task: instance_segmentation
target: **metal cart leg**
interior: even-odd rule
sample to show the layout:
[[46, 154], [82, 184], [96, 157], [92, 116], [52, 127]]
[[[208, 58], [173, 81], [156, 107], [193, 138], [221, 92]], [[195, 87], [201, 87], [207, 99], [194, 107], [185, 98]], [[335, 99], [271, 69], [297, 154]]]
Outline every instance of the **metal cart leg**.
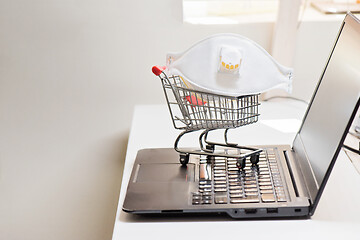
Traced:
[[225, 144], [229, 146], [236, 146], [239, 144], [233, 143], [229, 143], [228, 140], [227, 136], [228, 130], [231, 128], [226, 128], [224, 132], [224, 136]]
[[253, 151], [246, 155], [249, 156], [251, 156], [251, 160], [250, 158], [252, 164], [257, 164], [259, 161], [259, 156], [262, 151], [262, 149], [252, 147], [242, 146], [239, 145], [235, 143], [229, 143], [227, 138], [228, 130], [231, 128], [226, 128], [224, 132], [224, 136], [225, 144], [221, 143], [213, 142], [207, 140], [208, 132], [213, 130], [217, 130], [218, 129], [213, 129], [205, 130], [201, 135], [201, 139], [199, 139], [200, 143], [200, 145], [203, 151], [207, 151], [203, 149], [202, 139], [203, 137], [204, 141], [207, 145], [206, 144], [206, 148], [207, 150], [209, 145], [209, 149], [215, 148], [215, 145], [226, 147], [229, 147], [242, 150], [242, 149], [245, 150]]
[[[240, 170], [244, 168], [246, 163], [246, 158], [250, 157], [250, 161], [254, 167], [259, 161], [259, 157], [262, 150], [257, 148], [242, 146], [235, 144], [230, 144], [218, 143], [207, 141], [207, 137], [209, 132], [217, 129], [207, 129], [202, 132], [199, 137], [199, 142], [201, 150], [179, 149], [178, 145], [180, 140], [185, 134], [193, 132], [198, 130], [185, 130], [179, 134], [174, 144], [174, 149], [180, 153], [179, 161], [183, 166], [189, 163], [190, 154], [201, 155], [205, 155], [208, 161], [213, 161], [215, 158], [215, 156], [224, 157], [237, 158], [237, 165]], [[250, 151], [239, 155], [214, 153], [215, 146], [228, 147], [241, 150], [246, 150]], [[203, 140], [206, 144], [206, 147], [204, 149]]]
[[181, 132], [176, 139], [174, 145], [174, 149], [181, 154], [179, 160], [182, 165], [184, 165], [188, 164], [190, 156], [191, 155], [187, 152], [180, 150], [178, 147], [179, 142], [182, 137], [186, 134], [195, 131], [193, 130], [186, 130], [182, 132]]
[[[206, 130], [205, 130], [200, 134], [199, 139], [199, 144], [202, 151], [210, 153], [213, 153], [215, 149], [215, 146], [216, 144], [206, 141], [207, 137], [207, 136], [210, 130], [211, 131], [215, 129], [208, 129]], [[205, 149], [203, 145], [203, 144], [203, 140], [206, 144]]]

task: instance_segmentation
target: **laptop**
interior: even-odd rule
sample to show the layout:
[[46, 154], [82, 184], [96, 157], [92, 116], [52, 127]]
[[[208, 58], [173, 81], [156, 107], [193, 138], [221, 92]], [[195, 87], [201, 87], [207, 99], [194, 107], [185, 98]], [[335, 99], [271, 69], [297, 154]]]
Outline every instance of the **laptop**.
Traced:
[[[191, 155], [189, 162], [185, 167], [178, 162], [179, 154], [173, 149], [168, 148], [156, 149], [143, 149], [138, 152], [129, 181], [126, 195], [123, 205], [123, 211], [134, 214], [197, 214], [224, 213], [233, 218], [304, 218], [313, 215], [349, 129], [358, 109], [360, 101], [360, 20], [348, 12], [343, 22], [327, 63], [304, 116], [302, 124], [294, 140], [292, 145], [278, 145], [256, 146], [262, 149], [257, 166], [248, 165], [241, 171], [236, 167], [236, 160], [230, 158], [216, 157], [210, 161], [206, 156]], [[232, 150], [224, 148], [224, 152]]]

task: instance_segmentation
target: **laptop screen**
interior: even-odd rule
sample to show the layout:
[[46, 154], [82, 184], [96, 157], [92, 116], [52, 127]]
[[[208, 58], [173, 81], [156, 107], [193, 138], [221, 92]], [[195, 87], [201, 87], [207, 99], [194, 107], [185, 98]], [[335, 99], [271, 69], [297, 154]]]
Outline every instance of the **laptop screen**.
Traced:
[[[317, 199], [321, 193], [326, 182], [339, 151], [349, 125], [349, 121], [352, 117], [359, 98], [360, 88], [360, 23], [350, 15], [347, 15], [338, 36], [336, 43], [308, 109], [301, 128], [297, 137], [301, 139], [303, 155], [307, 157], [316, 180], [316, 190], [313, 192]], [[296, 139], [293, 146], [295, 150], [295, 145]]]

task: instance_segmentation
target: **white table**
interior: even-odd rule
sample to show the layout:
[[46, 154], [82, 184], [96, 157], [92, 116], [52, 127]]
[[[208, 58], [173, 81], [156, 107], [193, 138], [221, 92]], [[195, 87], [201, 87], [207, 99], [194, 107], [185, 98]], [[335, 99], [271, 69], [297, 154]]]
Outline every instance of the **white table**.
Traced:
[[[197, 237], [201, 239], [250, 239], [310, 239], [360, 239], [360, 176], [343, 151], [340, 154], [315, 213], [311, 219], [299, 220], [235, 220], [223, 217], [153, 217], [135, 216], [121, 211], [131, 170], [138, 150], [144, 148], [153, 148], [172, 147], [175, 139], [179, 132], [173, 128], [169, 113], [166, 105], [148, 105], [146, 106], [137, 106], [135, 110], [130, 134], [122, 184], [114, 227], [113, 240], [128, 239], [193, 239]], [[229, 141], [236, 141], [240, 144], [254, 145], [271, 144], [291, 144], [306, 108], [304, 103], [291, 100], [277, 102], [264, 102], [260, 107], [261, 116], [258, 123], [233, 130], [229, 134]], [[197, 146], [197, 139], [194, 135], [186, 140], [188, 145]], [[291, 126], [284, 126], [284, 119], [293, 119], [285, 121], [291, 124]], [[220, 137], [222, 133], [218, 134], [211, 135], [215, 138]], [[358, 191], [350, 191], [355, 186]]]

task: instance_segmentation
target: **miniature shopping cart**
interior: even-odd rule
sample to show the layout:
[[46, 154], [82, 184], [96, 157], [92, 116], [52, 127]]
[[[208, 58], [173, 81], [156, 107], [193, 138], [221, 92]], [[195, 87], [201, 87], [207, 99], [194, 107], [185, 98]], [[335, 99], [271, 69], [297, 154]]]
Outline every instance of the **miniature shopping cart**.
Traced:
[[[217, 157], [233, 158], [237, 160], [237, 165], [239, 169], [244, 169], [246, 158], [250, 158], [251, 163], [254, 165], [258, 164], [260, 154], [262, 150], [257, 148], [241, 146], [235, 143], [229, 143], [227, 138], [228, 130], [257, 122], [259, 116], [258, 111], [259, 102], [258, 101], [259, 94], [255, 94], [237, 97], [221, 95], [200, 91], [187, 87], [186, 81], [182, 77], [177, 75], [167, 76], [165, 72], [166, 67], [153, 66], [152, 70], [154, 74], [160, 77], [170, 113], [175, 129], [179, 129], [183, 130], [176, 139], [174, 144], [174, 148], [180, 155], [180, 163], [186, 165], [189, 161], [190, 155], [206, 155], [208, 160]], [[199, 141], [200, 149], [187, 149], [178, 147], [179, 141], [184, 135], [199, 130], [203, 130], [199, 137]], [[212, 142], [207, 139], [209, 132], [217, 129], [224, 129], [224, 143]], [[215, 151], [216, 146], [228, 149], [232, 149], [236, 151]]]

